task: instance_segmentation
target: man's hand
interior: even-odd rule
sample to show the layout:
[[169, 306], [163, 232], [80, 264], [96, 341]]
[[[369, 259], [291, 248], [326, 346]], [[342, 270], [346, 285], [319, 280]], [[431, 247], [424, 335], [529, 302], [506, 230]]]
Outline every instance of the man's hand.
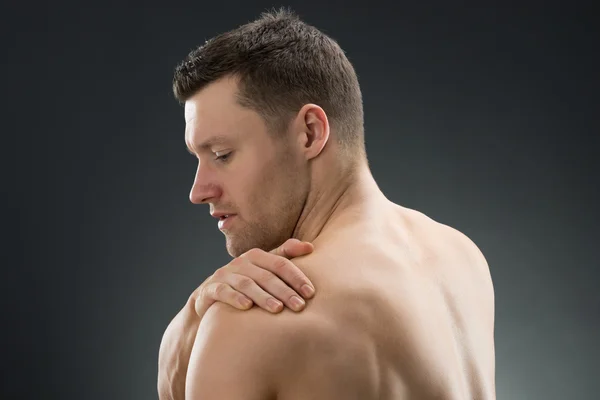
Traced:
[[[242, 310], [250, 309], [253, 302], [271, 312], [279, 312], [283, 305], [273, 311], [268, 307], [268, 300], [272, 295], [294, 310], [290, 296], [297, 295], [293, 288], [302, 293], [301, 288], [307, 283], [313, 290], [313, 294], [306, 294], [305, 298], [311, 298], [314, 294], [314, 287], [308, 279], [289, 259], [313, 252], [312, 244], [289, 238], [284, 244], [268, 253], [254, 248], [218, 270], [193, 292], [183, 308], [170, 323], [163, 336], [159, 351], [157, 388], [160, 400], [183, 400], [185, 396], [185, 382], [190, 356], [200, 322], [209, 307], [217, 301], [224, 302]], [[243, 305], [243, 299], [251, 300], [250, 305]]]
[[249, 310], [254, 304], [272, 313], [277, 313], [281, 311], [284, 305], [295, 311], [301, 311], [305, 305], [303, 298], [308, 299], [314, 297], [314, 287], [310, 281], [299, 268], [288, 259], [311, 253], [314, 249], [312, 244], [294, 239], [289, 239], [282, 245], [268, 253], [256, 248], [250, 250], [218, 270], [203, 283], [192, 295], [194, 299], [196, 313], [201, 318], [212, 304], [216, 302], [223, 302], [241, 310]]

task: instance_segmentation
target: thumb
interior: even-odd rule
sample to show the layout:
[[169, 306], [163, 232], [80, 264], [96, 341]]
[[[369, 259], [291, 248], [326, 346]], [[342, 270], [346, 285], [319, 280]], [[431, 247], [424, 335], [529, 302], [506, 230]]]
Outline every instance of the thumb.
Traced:
[[294, 238], [291, 238], [278, 247], [272, 250], [270, 253], [283, 257], [288, 258], [292, 258], [300, 256], [308, 253], [313, 251], [314, 247], [311, 242], [304, 242]]

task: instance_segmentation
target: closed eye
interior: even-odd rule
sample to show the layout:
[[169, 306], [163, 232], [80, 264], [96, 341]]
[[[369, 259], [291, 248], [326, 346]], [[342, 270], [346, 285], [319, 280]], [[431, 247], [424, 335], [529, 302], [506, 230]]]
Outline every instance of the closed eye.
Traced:
[[220, 162], [223, 163], [227, 162], [232, 152], [231, 152], [215, 157], [215, 160]]

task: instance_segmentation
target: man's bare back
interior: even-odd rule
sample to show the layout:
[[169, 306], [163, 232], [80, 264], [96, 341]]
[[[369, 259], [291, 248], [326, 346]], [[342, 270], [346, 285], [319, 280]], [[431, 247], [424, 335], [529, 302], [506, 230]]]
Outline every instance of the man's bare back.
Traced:
[[[315, 296], [307, 301], [307, 309], [297, 314], [286, 308], [275, 316], [261, 308], [239, 309], [203, 296], [193, 300], [209, 306], [195, 317], [187, 306], [165, 333], [162, 370], [168, 384], [159, 385], [167, 395], [172, 387], [189, 399], [220, 399], [224, 398], [265, 399], [490, 399], [494, 397], [494, 295], [489, 270], [481, 253], [467, 237], [418, 213], [388, 202], [371, 174], [365, 148], [363, 101], [355, 69], [334, 40], [284, 10], [240, 27], [192, 51], [176, 69], [173, 88], [179, 101], [185, 103], [186, 145], [198, 161], [189, 200], [195, 204], [208, 204], [225, 237], [228, 254], [246, 264], [249, 251], [257, 258], [291, 238], [314, 244], [314, 252], [292, 260], [314, 284]], [[255, 279], [274, 282], [273, 274], [254, 270], [253, 277], [231, 274], [221, 290], [239, 297], [232, 288], [253, 287]]]
[[278, 396], [280, 400], [325, 399], [495, 399], [494, 365], [494, 295], [490, 274], [485, 260], [475, 245], [462, 234], [415, 211], [394, 205], [390, 212], [375, 212], [368, 218], [342, 223], [343, 229], [321, 235], [315, 242], [315, 253], [293, 260], [318, 287], [318, 294], [300, 315], [287, 310], [274, 318], [289, 318], [298, 326], [300, 318], [308, 324], [306, 339], [293, 350], [298, 357], [280, 378]]

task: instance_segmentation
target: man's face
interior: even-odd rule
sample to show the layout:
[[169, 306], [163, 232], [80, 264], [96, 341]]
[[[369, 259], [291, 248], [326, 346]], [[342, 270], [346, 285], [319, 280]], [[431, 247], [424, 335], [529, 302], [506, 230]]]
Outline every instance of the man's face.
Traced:
[[[235, 101], [237, 85], [234, 79], [225, 79], [216, 82], [203, 89], [185, 103], [186, 130], [185, 137], [187, 146], [198, 158], [198, 166], [189, 199], [195, 204], [209, 203], [211, 213], [234, 214], [224, 221], [221, 231], [225, 234], [227, 251], [233, 258], [254, 247], [269, 251], [291, 237], [308, 194], [309, 178], [308, 170], [294, 144], [293, 137], [282, 132], [283, 140], [276, 140], [271, 137], [263, 120], [256, 112], [238, 105]], [[212, 141], [217, 136], [220, 140]]]

